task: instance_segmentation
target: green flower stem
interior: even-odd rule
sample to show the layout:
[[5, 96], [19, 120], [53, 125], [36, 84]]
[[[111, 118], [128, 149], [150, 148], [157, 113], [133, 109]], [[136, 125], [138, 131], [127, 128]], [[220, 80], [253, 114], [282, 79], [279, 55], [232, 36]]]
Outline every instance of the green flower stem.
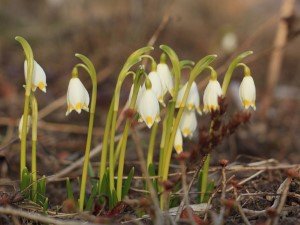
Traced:
[[[180, 107], [173, 125], [172, 131], [166, 146], [164, 159], [165, 158], [163, 171], [162, 172], [162, 180], [164, 181], [168, 179], [169, 168], [172, 151], [176, 133], [178, 127], [180, 122], [180, 120], [184, 111], [184, 107], [187, 100], [190, 89], [192, 85], [192, 83], [207, 66], [217, 57], [214, 55], [209, 55], [200, 60], [195, 66], [193, 70], [191, 72], [183, 98], [182, 103]], [[161, 195], [161, 205], [162, 209], [166, 209], [168, 205], [167, 203], [168, 196], [164, 195]]]
[[[117, 115], [119, 107], [119, 102], [121, 89], [123, 82], [128, 75], [132, 74], [133, 73], [128, 71], [132, 66], [141, 61], [143, 53], [152, 49], [152, 47], [146, 47], [140, 49], [136, 51], [128, 58], [121, 71], [119, 75], [114, 93], [114, 98], [113, 102], [114, 106], [112, 114], [111, 126], [110, 130], [109, 157], [109, 165], [110, 163], [109, 172], [109, 177], [110, 189], [111, 193], [114, 189], [115, 191], [114, 178], [114, 164], [115, 160], [114, 151], [115, 151], [114, 147], [116, 128], [117, 119]], [[143, 55], [144, 58], [146, 56], [144, 55]]]
[[[110, 130], [111, 125], [110, 122], [112, 119], [114, 97], [113, 96], [112, 102], [109, 109], [106, 121], [104, 133], [103, 140], [102, 148], [100, 165], [99, 178], [100, 184], [101, 184], [103, 177], [105, 173], [106, 167], [107, 158], [108, 148], [108, 142]], [[101, 186], [102, 185], [99, 185], [99, 189]]]
[[26, 150], [27, 142], [26, 144], [27, 129], [29, 110], [30, 97], [32, 86], [33, 67], [34, 65], [34, 58], [32, 50], [28, 42], [23, 38], [19, 36], [15, 37], [16, 42], [17, 41], [22, 45], [25, 55], [27, 63], [27, 73], [25, 89], [25, 99], [24, 104], [23, 121], [21, 135], [21, 141], [20, 162], [20, 177], [22, 181], [22, 173], [26, 166]]
[[251, 74], [250, 69], [246, 64], [242, 63], [238, 63], [236, 67], [239, 67], [240, 66], [244, 68], [244, 76], [250, 76]]
[[149, 167], [149, 165], [153, 163], [153, 159], [154, 151], [156, 136], [158, 128], [158, 124], [159, 123], [155, 122], [154, 123], [151, 130], [150, 140], [148, 149], [147, 160], [147, 170]]
[[89, 74], [92, 81], [92, 95], [91, 99], [90, 112], [88, 130], [86, 146], [84, 158], [83, 170], [82, 175], [80, 191], [79, 206], [79, 211], [83, 211], [84, 207], [85, 195], [87, 178], [89, 161], [90, 155], [91, 143], [93, 130], [94, 120], [95, 111], [96, 107], [97, 93], [97, 75], [94, 67], [92, 63], [88, 58], [83, 55], [79, 54], [75, 54], [75, 56], [82, 60], [86, 65], [82, 64], [76, 64], [79, 66], [85, 69], [88, 73]]
[[123, 133], [123, 137], [125, 138], [122, 138], [121, 147], [120, 151], [118, 168], [117, 177], [117, 197], [120, 202], [122, 198], [122, 192], [123, 178], [123, 174], [125, 161], [125, 157], [127, 141], [128, 132], [130, 127], [130, 121], [128, 118], [126, 121], [125, 127]]
[[110, 189], [111, 193], [114, 189], [115, 191], [114, 176], [114, 164], [115, 160], [114, 151], [115, 151], [114, 147], [115, 141], [116, 125], [117, 117], [117, 111], [113, 110], [112, 119], [111, 131], [110, 138], [109, 158], [109, 179]]
[[[167, 121], [165, 118], [163, 121], [162, 134], [162, 136], [160, 146], [159, 162], [158, 169], [158, 175], [161, 176], [163, 167], [164, 155], [164, 149], [166, 133], [166, 127]], [[162, 191], [162, 187], [160, 184], [159, 187], [158, 187], [160, 191]]]
[[210, 154], [207, 154], [207, 156], [204, 162], [203, 168], [202, 171], [201, 188], [200, 200], [202, 204], [205, 196], [205, 194], [207, 187], [208, 177], [208, 173], [210, 161]]
[[32, 197], [34, 202], [36, 202], [37, 194], [37, 149], [37, 134], [38, 114], [38, 107], [36, 99], [34, 95], [32, 93], [31, 97], [31, 101], [32, 119], [32, 148], [31, 163], [32, 183]]
[[[125, 156], [127, 143], [129, 130], [131, 122], [131, 119], [127, 118], [125, 126], [121, 140], [121, 147], [120, 151], [118, 167], [117, 178], [117, 197], [119, 201], [122, 199], [122, 191], [123, 179], [123, 175], [125, 160]], [[136, 74], [130, 71], [127, 73], [133, 73], [134, 75], [134, 85], [132, 97], [130, 101], [129, 109], [134, 109], [136, 103], [139, 90], [141, 83], [141, 78], [144, 73], [145, 76], [144, 69], [139, 69]]]
[[165, 121], [166, 126], [164, 128], [163, 132], [163, 136], [164, 140], [161, 141], [161, 148], [163, 144], [163, 150], [161, 151], [162, 157], [160, 157], [159, 168], [159, 175], [161, 176], [164, 170], [164, 167], [170, 165], [165, 163], [169, 161], [166, 157], [168, 155], [167, 153], [168, 143], [170, 136], [173, 124], [175, 108], [175, 105], [178, 94], [181, 76], [181, 72], [180, 63], [177, 55], [174, 50], [170, 48], [171, 47], [165, 45], [161, 45], [160, 47], [163, 51], [160, 60], [161, 63], [166, 63], [166, 56], [168, 56], [171, 62], [172, 66], [172, 70], [174, 77], [174, 90], [172, 100], [169, 101], [168, 106], [167, 105], [168, 109], [167, 115], [165, 119], [166, 123]]
[[246, 57], [254, 53], [251, 51], [245, 51], [239, 55], [233, 60], [229, 66], [228, 70], [226, 71], [222, 85], [222, 88], [223, 96], [226, 96], [227, 90], [231, 80], [232, 75], [236, 67], [239, 66], [240, 61]]

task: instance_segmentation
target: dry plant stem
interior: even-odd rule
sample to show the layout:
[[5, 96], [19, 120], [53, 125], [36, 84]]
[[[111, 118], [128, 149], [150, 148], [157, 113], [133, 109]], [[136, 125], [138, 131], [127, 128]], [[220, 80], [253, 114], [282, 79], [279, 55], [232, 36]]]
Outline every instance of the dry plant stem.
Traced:
[[[219, 185], [214, 191], [210, 197], [207, 203], [207, 207], [205, 211], [204, 220], [205, 221], [207, 220], [209, 207], [212, 201], [212, 200], [217, 193], [219, 192], [222, 187], [222, 185]], [[232, 176], [228, 179], [227, 178], [227, 183], [235, 177], [234, 175]]]
[[[263, 170], [261, 170], [257, 172], [249, 177], [243, 180], [238, 183], [240, 185], [242, 185], [249, 181], [258, 176], [262, 173], [266, 171], [265, 169]], [[229, 188], [225, 191], [227, 192], [231, 191], [232, 189], [233, 191], [233, 186]]]
[[294, 12], [295, 0], [286, 0], [282, 1], [282, 5], [280, 11], [281, 11], [280, 16], [280, 20], [278, 26], [277, 32], [275, 37], [274, 44], [275, 49], [272, 52], [269, 64], [267, 76], [267, 85], [265, 94], [262, 100], [261, 109], [261, 114], [262, 118], [265, 118], [268, 110], [272, 102], [274, 90], [278, 82], [281, 71], [283, 58], [283, 46], [285, 46], [288, 40], [289, 28], [289, 23], [287, 19], [291, 18]]
[[246, 225], [251, 225], [244, 212], [241, 206], [239, 201], [238, 200], [238, 196], [236, 188], [234, 188], [234, 193], [236, 201], [236, 203], [235, 203], [238, 210], [243, 220]]
[[184, 201], [187, 208], [186, 209], [188, 213], [189, 218], [192, 225], [195, 225], [195, 222], [193, 218], [193, 215], [190, 208], [189, 207], [189, 195], [187, 183], [186, 176], [186, 166], [184, 161], [182, 159], [180, 162], [180, 166], [182, 174], [182, 184], [184, 196], [183, 194], [183, 200], [181, 201]]
[[159, 205], [158, 197], [155, 191], [151, 181], [149, 177], [149, 174], [146, 166], [146, 162], [144, 156], [143, 150], [141, 148], [140, 140], [136, 132], [135, 128], [132, 128], [132, 137], [135, 143], [136, 143], [136, 147], [135, 148], [139, 159], [142, 172], [144, 174], [148, 188], [149, 188], [150, 195], [152, 200], [154, 204], [155, 216], [155, 220], [154, 224], [161, 225], [159, 224], [163, 224], [163, 218]]
[[282, 192], [282, 195], [281, 195], [279, 204], [276, 210], [276, 215], [272, 222], [272, 225], [277, 225], [278, 223], [279, 218], [283, 208], [286, 201], [287, 196], [288, 192], [291, 182], [292, 179], [290, 177], [286, 179], [285, 182], [284, 188]]
[[[224, 201], [226, 197], [226, 174], [225, 167], [222, 167], [222, 171], [221, 169], [222, 175], [222, 186], [221, 201]], [[224, 220], [226, 208], [226, 205], [223, 203], [221, 208], [218, 221], [218, 225], [220, 225], [224, 224]]]
[[[271, 207], [270, 208], [274, 209], [279, 206], [280, 202], [282, 199], [280, 197], [284, 191], [284, 189], [288, 186], [289, 188], [290, 183], [289, 178], [288, 178], [284, 180], [279, 187], [276, 192], [276, 196], [274, 201]], [[245, 213], [245, 214], [253, 216], [264, 215], [268, 214], [267, 213], [267, 210], [261, 210], [259, 211], [247, 209], [243, 208], [243, 210]], [[286, 184], [289, 183], [289, 185]], [[288, 188], [287, 189], [288, 191]]]
[[[82, 222], [69, 220], [70, 221], [55, 219], [38, 213], [30, 212], [29, 212], [13, 208], [8, 206], [9, 207], [0, 207], [0, 214], [10, 215], [15, 216], [22, 217], [33, 221], [47, 224], [62, 225], [80, 225], [84, 224]], [[85, 225], [97, 225], [93, 223], [88, 223], [84, 222]]]
[[[187, 189], [187, 193], [189, 193], [193, 184], [197, 177], [201, 169], [202, 168], [207, 156], [208, 155], [205, 155], [200, 162], [200, 164], [194, 174], [191, 181], [190, 181], [189, 185]], [[183, 210], [184, 206], [184, 201], [181, 201], [180, 205], [179, 205], [177, 214], [176, 218], [176, 222], [178, 220]]]

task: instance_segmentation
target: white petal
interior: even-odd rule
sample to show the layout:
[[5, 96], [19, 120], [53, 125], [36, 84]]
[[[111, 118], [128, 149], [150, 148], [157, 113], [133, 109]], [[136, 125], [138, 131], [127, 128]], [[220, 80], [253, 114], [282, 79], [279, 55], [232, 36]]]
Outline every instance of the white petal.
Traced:
[[[187, 99], [185, 106], [188, 110], [191, 110], [196, 109], [197, 111], [200, 115], [202, 114], [200, 108], [200, 99], [198, 90], [197, 86], [195, 82], [193, 82]], [[176, 108], [178, 108], [183, 104], [182, 101], [187, 87], [187, 83], [179, 90], [177, 99], [176, 104]]]
[[[46, 92], [46, 85], [47, 87], [46, 79], [46, 75], [42, 67], [35, 61], [34, 60], [34, 64], [32, 78], [32, 90], [35, 91], [37, 87], [44, 92]], [[24, 65], [24, 69], [25, 79], [27, 79], [27, 62], [25, 59]]]
[[68, 107], [66, 115], [67, 115], [73, 110], [78, 111], [76, 112], [81, 113], [82, 108], [83, 109], [87, 111], [88, 111], [88, 107], [90, 99], [89, 100], [89, 95], [87, 91], [82, 83], [79, 79], [80, 78], [71, 78], [71, 79], [68, 86], [67, 97], [67, 101]]
[[193, 134], [196, 129], [197, 125], [197, 121], [196, 117], [195, 112], [194, 110], [188, 111], [190, 110], [184, 110], [179, 126], [183, 136], [185, 137], [189, 137], [191, 138]]
[[182, 100], [183, 100], [184, 94], [186, 90], [187, 86], [187, 82], [178, 92], [178, 94], [176, 102], [176, 108], [183, 107], [184, 107]]
[[157, 72], [161, 80], [163, 89], [163, 95], [165, 95], [168, 90], [170, 94], [173, 95], [174, 87], [172, 75], [170, 70], [167, 64], [163, 63], [159, 63], [157, 66]]
[[218, 81], [216, 80], [209, 80], [209, 82], [204, 92], [203, 100], [204, 106], [204, 112], [212, 112], [210, 111], [215, 110], [219, 109], [218, 99], [221, 95], [222, 97], [222, 89]]
[[177, 129], [176, 131], [174, 145], [174, 149], [176, 150], [177, 154], [180, 154], [183, 150], [182, 146], [183, 144], [182, 135], [180, 129]]
[[255, 111], [256, 108], [255, 104], [256, 96], [256, 90], [254, 81], [252, 77], [253, 76], [244, 76], [240, 86], [239, 91], [240, 98], [245, 108], [246, 109], [247, 109], [251, 106]]
[[152, 85], [152, 89], [156, 96], [159, 102], [163, 105], [165, 105], [163, 101], [163, 89], [161, 80], [157, 72], [153, 71], [149, 73], [148, 77], [150, 80]]
[[148, 127], [151, 128], [154, 122], [158, 120], [159, 116], [159, 104], [153, 91], [151, 90], [153, 89], [146, 89], [141, 95], [141, 97], [138, 106], [138, 111], [141, 117]]
[[[22, 135], [23, 121], [23, 114], [19, 122], [18, 131], [19, 135], [19, 139], [21, 139]], [[31, 117], [32, 116], [28, 115], [27, 126], [27, 132], [25, 133], [28, 133], [31, 123]]]

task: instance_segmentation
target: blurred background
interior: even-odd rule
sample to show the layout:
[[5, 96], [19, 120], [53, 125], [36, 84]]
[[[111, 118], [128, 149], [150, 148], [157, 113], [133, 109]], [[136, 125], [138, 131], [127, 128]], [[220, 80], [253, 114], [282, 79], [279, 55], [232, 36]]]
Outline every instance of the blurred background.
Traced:
[[[166, 44], [172, 47], [177, 53], [180, 59], [189, 59], [197, 61], [207, 54], [217, 54], [218, 58], [213, 66], [217, 69], [221, 81], [232, 58], [246, 50], [251, 50], [255, 53], [244, 61], [250, 66], [257, 88], [257, 109], [252, 116], [251, 123], [241, 129], [220, 147], [214, 155], [215, 161], [224, 158], [234, 161], [240, 154], [260, 158], [274, 158], [282, 162], [299, 163], [300, 155], [300, 117], [300, 54], [299, 21], [300, 2], [291, 0], [173, 0], [126, 0], [95, 1], [89, 0], [0, 0], [0, 147], [1, 162], [8, 162], [11, 171], [18, 171], [19, 143], [17, 136], [17, 125], [23, 109], [24, 81], [23, 63], [24, 57], [21, 47], [13, 38], [17, 35], [25, 37], [33, 48], [35, 59], [44, 69], [47, 75], [47, 94], [37, 92], [40, 112], [38, 157], [46, 167], [41, 168], [40, 174], [51, 174], [82, 155], [85, 144], [88, 113], [79, 114], [73, 113], [69, 116], [65, 117], [66, 105], [65, 95], [72, 68], [78, 61], [73, 54], [78, 52], [86, 55], [93, 61], [98, 72], [99, 85], [94, 144], [98, 144], [101, 140], [106, 117], [107, 108], [109, 104], [118, 73], [129, 54], [135, 50], [148, 44], [153, 44], [155, 48], [153, 55], [158, 58], [160, 54], [159, 45]], [[241, 109], [238, 96], [238, 85], [242, 78], [242, 69], [237, 69], [234, 75], [228, 98], [230, 113]], [[125, 103], [129, 94], [130, 80], [124, 83], [121, 102]], [[88, 76], [82, 73], [81, 77], [87, 87], [91, 86]], [[199, 117], [199, 126], [207, 125], [208, 117]], [[199, 87], [202, 94], [207, 81], [199, 79]], [[190, 144], [197, 144], [196, 134]], [[145, 138], [150, 137], [145, 129]]]

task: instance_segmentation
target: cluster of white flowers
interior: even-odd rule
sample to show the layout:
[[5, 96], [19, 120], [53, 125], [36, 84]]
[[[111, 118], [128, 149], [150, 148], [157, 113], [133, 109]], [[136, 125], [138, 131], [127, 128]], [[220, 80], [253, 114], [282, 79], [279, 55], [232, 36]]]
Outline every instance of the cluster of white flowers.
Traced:
[[[155, 69], [149, 73], [143, 86], [139, 88], [136, 104], [136, 109], [140, 116], [139, 121], [144, 122], [150, 129], [154, 123], [160, 121], [160, 110], [159, 103], [163, 106], [165, 106], [164, 97], [168, 91], [172, 97], [174, 93], [174, 85], [171, 71], [166, 63], [159, 63]], [[198, 91], [197, 84], [193, 82], [189, 91], [186, 103], [183, 103], [184, 94], [189, 83], [185, 83], [179, 90], [175, 107], [178, 108], [184, 107], [184, 111], [177, 130], [174, 143], [174, 147], [178, 155], [182, 150], [183, 138], [191, 138], [197, 127], [196, 111], [200, 116], [202, 113], [200, 107], [200, 96]], [[75, 76], [70, 79], [67, 94], [67, 110], [66, 115], [69, 115], [74, 109], [77, 113], [81, 113], [82, 110], [89, 111], [89, 104], [90, 100], [88, 92], [78, 77]], [[220, 84], [215, 77], [212, 76], [209, 81], [204, 91], [203, 100], [204, 107], [203, 108], [204, 114], [219, 109], [218, 98], [222, 96], [222, 89]], [[241, 83], [239, 91], [240, 98], [245, 109], [252, 107], [255, 111], [256, 88], [252, 76], [246, 74]], [[46, 76], [44, 71], [40, 65], [34, 60], [34, 65], [32, 81], [32, 91], [35, 91], [37, 87], [44, 92], [46, 92]], [[127, 107], [132, 97], [133, 89], [133, 85], [132, 85], [127, 103]], [[25, 60], [24, 65], [25, 77], [27, 77], [27, 63]], [[21, 132], [22, 118], [19, 127], [19, 133]]]
[[[173, 81], [171, 73], [167, 64], [163, 63], [159, 63], [156, 68], [149, 73], [145, 82], [143, 86], [139, 88], [136, 104], [136, 109], [140, 116], [139, 122], [144, 122], [150, 129], [154, 123], [160, 121], [160, 111], [159, 102], [163, 106], [165, 106], [164, 97], [168, 91], [172, 96], [174, 87]], [[132, 97], [133, 91], [133, 85], [130, 91], [129, 98], [126, 104], [127, 108], [128, 107]]]

